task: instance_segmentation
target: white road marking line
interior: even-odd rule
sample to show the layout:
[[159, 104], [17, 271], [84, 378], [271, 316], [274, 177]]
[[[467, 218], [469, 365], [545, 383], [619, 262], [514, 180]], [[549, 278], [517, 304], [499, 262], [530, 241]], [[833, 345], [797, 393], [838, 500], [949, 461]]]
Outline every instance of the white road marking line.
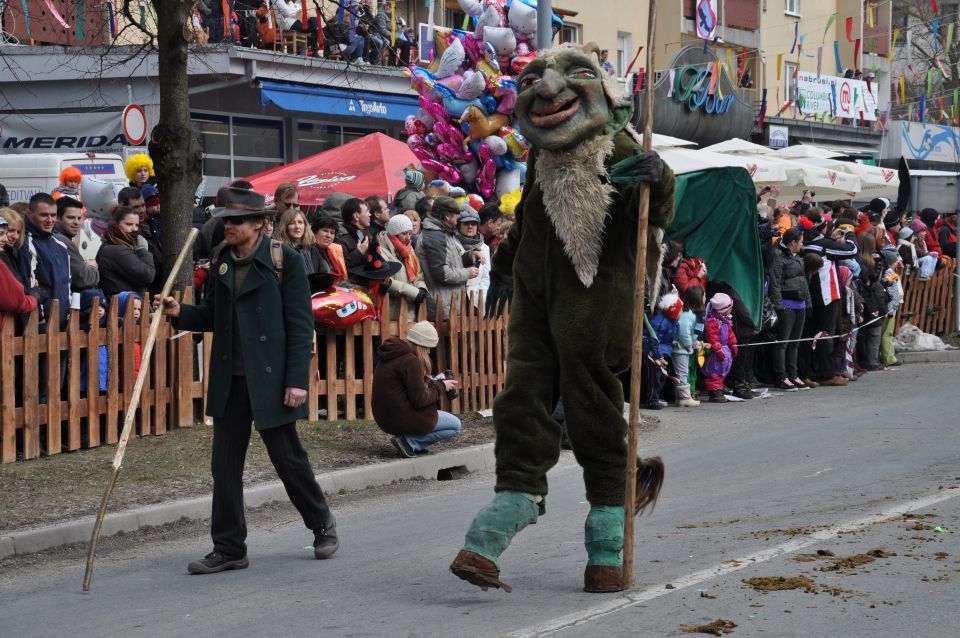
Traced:
[[640, 591], [624, 593], [613, 599], [567, 615], [507, 634], [508, 638], [530, 638], [548, 635], [572, 627], [584, 624], [596, 619], [702, 583], [708, 580], [734, 572], [794, 552], [839, 535], [898, 518], [905, 512], [919, 510], [959, 496], [960, 488], [954, 487], [938, 491], [934, 494], [891, 506], [880, 512], [831, 527], [736, 559], [728, 560], [713, 566], [670, 581], [673, 588], [668, 590], [665, 582]]

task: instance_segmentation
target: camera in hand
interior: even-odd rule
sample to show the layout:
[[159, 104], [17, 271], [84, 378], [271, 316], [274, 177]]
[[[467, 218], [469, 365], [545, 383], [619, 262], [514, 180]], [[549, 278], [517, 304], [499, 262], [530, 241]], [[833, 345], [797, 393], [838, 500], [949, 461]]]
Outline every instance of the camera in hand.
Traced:
[[478, 268], [480, 268], [481, 264], [481, 260], [479, 258], [475, 260], [473, 264], [473, 267]]
[[[434, 380], [456, 380], [451, 370], [446, 368], [443, 372], [434, 376]], [[456, 400], [459, 396], [459, 390], [456, 388], [447, 388], [445, 391], [448, 400]]]

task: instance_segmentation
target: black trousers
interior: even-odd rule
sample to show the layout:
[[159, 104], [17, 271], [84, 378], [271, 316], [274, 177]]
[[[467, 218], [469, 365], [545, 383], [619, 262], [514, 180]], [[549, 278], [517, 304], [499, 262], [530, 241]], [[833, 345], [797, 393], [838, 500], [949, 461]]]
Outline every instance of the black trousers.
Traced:
[[[812, 353], [817, 379], [823, 381], [836, 377], [833, 356], [834, 340], [820, 340]], [[824, 332], [828, 335], [835, 335], [839, 311], [839, 301], [835, 301], [825, 306], [820, 307], [814, 306], [812, 315], [814, 327], [814, 334]]]
[[752, 347], [743, 347], [755, 340], [755, 335], [751, 335], [737, 336], [739, 349], [738, 354], [733, 360], [730, 371], [725, 380], [727, 386], [736, 389], [744, 386], [749, 383], [753, 375], [754, 357], [756, 348]]
[[[246, 555], [245, 539], [247, 534], [244, 511], [242, 476], [253, 417], [245, 376], [233, 376], [224, 418], [215, 418], [211, 468], [214, 483], [211, 528], [214, 549], [229, 557], [241, 557]], [[331, 523], [331, 514], [324, 495], [316, 480], [306, 452], [299, 439], [294, 422], [286, 425], [259, 431], [271, 461], [291, 501], [301, 515], [307, 528], [313, 530]]]

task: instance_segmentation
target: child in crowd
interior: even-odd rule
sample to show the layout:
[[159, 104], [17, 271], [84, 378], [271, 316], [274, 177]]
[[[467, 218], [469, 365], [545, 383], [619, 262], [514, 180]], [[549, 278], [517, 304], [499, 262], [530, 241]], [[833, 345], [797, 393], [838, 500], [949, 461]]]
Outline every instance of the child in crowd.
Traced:
[[896, 359], [893, 343], [893, 334], [896, 314], [903, 297], [903, 289], [901, 283], [902, 264], [898, 252], [883, 250], [881, 253], [885, 266], [882, 282], [888, 294], [889, 300], [886, 309], [887, 313], [883, 320], [882, 325], [879, 358], [881, 364], [885, 366], [896, 366], [901, 363]]
[[78, 201], [82, 201], [81, 197], [80, 188], [82, 177], [81, 171], [72, 165], [62, 170], [59, 179], [59, 185], [51, 191], [51, 197], [55, 200], [64, 195], [69, 197]]
[[733, 360], [738, 354], [737, 340], [734, 333], [731, 315], [733, 310], [733, 301], [729, 296], [723, 293], [716, 293], [711, 299], [707, 307], [705, 329], [705, 341], [709, 344], [711, 352], [704, 366], [705, 382], [705, 388], [710, 393], [710, 402], [727, 402], [723, 389], [724, 380], [731, 368]]
[[[650, 354], [659, 361], [664, 361], [668, 366], [672, 357], [678, 322], [683, 304], [675, 288], [668, 293], [662, 296], [657, 304], [658, 310], [650, 320], [650, 324], [656, 336], [656, 343], [650, 342], [649, 347]], [[647, 385], [648, 391], [646, 405], [647, 409], [661, 409], [667, 405], [660, 397], [666, 378], [666, 374], [660, 365], [656, 365], [657, 370], [653, 370], [654, 374], [650, 375]]]
[[[706, 298], [704, 288], [695, 284], [687, 288], [683, 295], [683, 310], [679, 317], [673, 346], [672, 355], [675, 373], [678, 383], [676, 387], [676, 406], [681, 407], [698, 407], [701, 403], [693, 398], [689, 381], [690, 368], [696, 369], [696, 353], [702, 349], [702, 344], [697, 333], [696, 327], [698, 314], [702, 316], [705, 309]], [[702, 333], [702, 317], [701, 319], [701, 335]]]

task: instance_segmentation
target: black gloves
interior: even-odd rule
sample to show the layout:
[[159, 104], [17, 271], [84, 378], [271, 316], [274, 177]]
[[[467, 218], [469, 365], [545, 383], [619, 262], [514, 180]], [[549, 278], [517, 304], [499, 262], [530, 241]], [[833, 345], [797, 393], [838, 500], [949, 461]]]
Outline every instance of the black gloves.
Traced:
[[428, 291], [425, 289], [420, 289], [414, 301], [415, 305], [418, 306], [426, 300], [428, 296]]

